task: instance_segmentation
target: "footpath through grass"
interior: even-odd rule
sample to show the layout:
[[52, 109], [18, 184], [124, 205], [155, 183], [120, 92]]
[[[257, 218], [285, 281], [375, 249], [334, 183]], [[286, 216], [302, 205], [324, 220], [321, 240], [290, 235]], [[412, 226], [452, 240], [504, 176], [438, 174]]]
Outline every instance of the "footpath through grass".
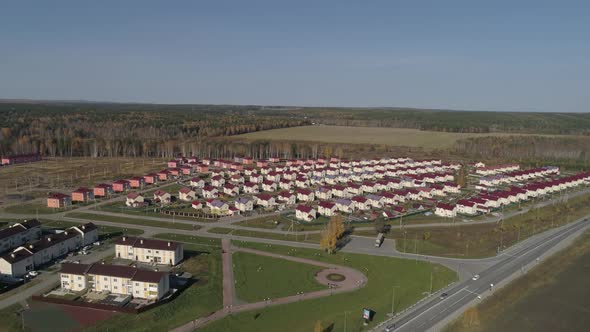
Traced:
[[[433, 292], [456, 280], [456, 273], [440, 265], [401, 259], [339, 252], [333, 255], [329, 255], [319, 250], [295, 248], [283, 246], [234, 241], [236, 245], [287, 255], [305, 258], [352, 267], [366, 274], [369, 280], [367, 286], [355, 291], [283, 305], [233, 315], [212, 323], [200, 330], [208, 332], [236, 331], [247, 332], [270, 331], [283, 331], [306, 332], [313, 331], [316, 321], [320, 320], [325, 330], [342, 331], [346, 312], [347, 326], [348, 331], [365, 331], [387, 318], [386, 314], [391, 311], [393, 286], [395, 289], [395, 311], [401, 310], [416, 302], [430, 291], [430, 277], [432, 272], [433, 280]], [[376, 312], [373, 322], [367, 327], [363, 327], [362, 308], [370, 308]], [[276, 276], [267, 280], [269, 284], [277, 281], [280, 276]]]
[[178, 237], [171, 237], [171, 234], [160, 234], [156, 237], [164, 239], [185, 240], [185, 261], [179, 266], [179, 270], [188, 272], [193, 275], [193, 283], [171, 302], [137, 315], [117, 314], [111, 318], [87, 329], [84, 331], [126, 331], [139, 332], [166, 331], [199, 317], [205, 316], [222, 308], [222, 268], [220, 244], [220, 240], [206, 241], [202, 238], [186, 236]]
[[115, 216], [96, 214], [90, 213], [76, 212], [66, 213], [66, 217], [95, 220], [112, 222], [115, 223], [135, 225], [140, 225], [153, 227], [173, 229], [190, 230], [198, 230], [201, 226], [194, 224], [180, 223], [176, 223], [163, 221], [151, 220], [135, 218], [130, 218]]
[[[526, 213], [517, 215], [498, 223], [469, 225], [459, 224], [449, 227], [435, 227], [395, 229], [386, 234], [386, 238], [392, 238], [396, 240], [396, 247], [397, 251], [447, 257], [466, 258], [478, 258], [494, 256], [500, 248], [505, 249], [533, 235], [568, 223], [590, 214], [590, 193], [576, 197], [564, 202], [533, 209]], [[374, 230], [354, 231], [354, 235], [373, 236], [377, 235]]]
[[249, 302], [257, 302], [269, 298], [274, 299], [294, 295], [300, 292], [306, 293], [327, 288], [315, 280], [315, 274], [323, 269], [321, 267], [289, 261], [277, 258], [262, 256], [254, 254], [242, 252], [233, 253], [234, 275], [236, 286], [236, 292], [239, 299]]
[[573, 245], [551, 257], [529, 272], [498, 291], [478, 305], [469, 309], [459, 318], [446, 327], [445, 332], [485, 332], [502, 331], [506, 332], [529, 331], [587, 331], [590, 324], [590, 309], [588, 281], [590, 274], [590, 232], [586, 232]]

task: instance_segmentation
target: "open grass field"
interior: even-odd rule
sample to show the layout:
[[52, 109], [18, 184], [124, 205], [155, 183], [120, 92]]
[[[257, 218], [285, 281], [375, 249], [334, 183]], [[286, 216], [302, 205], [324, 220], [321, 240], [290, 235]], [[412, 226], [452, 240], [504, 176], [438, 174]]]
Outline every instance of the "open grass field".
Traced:
[[376, 312], [370, 327], [385, 319], [391, 310], [393, 289], [395, 285], [395, 311], [400, 310], [412, 304], [429, 292], [431, 271], [433, 275], [433, 290], [440, 289], [456, 279], [456, 273], [441, 266], [422, 262], [384, 257], [351, 254], [339, 252], [331, 256], [322, 251], [310, 249], [296, 249], [289, 247], [234, 241], [236, 245], [282, 254], [349, 266], [365, 273], [369, 279], [368, 283], [364, 288], [351, 292], [279, 306], [232, 315], [203, 327], [201, 331], [211, 332], [234, 331], [248, 332], [271, 331], [311, 332], [317, 320], [321, 320], [325, 331], [344, 331], [345, 311], [347, 331], [357, 331], [365, 329], [362, 325], [362, 308], [370, 308]]
[[201, 227], [195, 224], [177, 223], [153, 220], [148, 220], [136, 218], [130, 218], [98, 214], [77, 212], [66, 213], [66, 217], [85, 219], [105, 221], [123, 224], [136, 225], [142, 225], [146, 226], [163, 228], [174, 229], [192, 230], [196, 230]]
[[[395, 239], [396, 247], [398, 251], [438, 256], [462, 258], [478, 258], [494, 256], [500, 247], [507, 248], [537, 233], [568, 223], [586, 215], [590, 214], [590, 194], [586, 194], [571, 199], [566, 202], [534, 209], [526, 213], [517, 215], [506, 219], [502, 223], [471, 225], [465, 225], [458, 223], [451, 227], [435, 227], [395, 229], [385, 236]], [[377, 233], [373, 230], [358, 230], [353, 234], [373, 237]]]
[[31, 203], [11, 205], [4, 208], [4, 212], [10, 213], [35, 215], [38, 214], [50, 214], [62, 212], [73, 209], [77, 206], [72, 206], [65, 208], [51, 208], [47, 207], [46, 201], [40, 202], [42, 201], [36, 201]]
[[513, 282], [501, 289], [445, 328], [445, 332], [483, 332], [502, 331], [506, 332], [529, 331], [588, 331], [590, 324], [590, 290], [587, 286], [590, 273], [590, 232], [586, 232], [571, 246], [558, 253]]
[[0, 201], [8, 194], [27, 196], [26, 191], [41, 191], [45, 195], [49, 191], [71, 190], [81, 186], [90, 186], [100, 182], [111, 182], [119, 178], [127, 178], [162, 169], [166, 164], [164, 159], [124, 158], [55, 158], [38, 162], [10, 166], [0, 168]]
[[[129, 331], [136, 332], [167, 331], [186, 322], [213, 312], [222, 308], [222, 270], [220, 242], [216, 240], [217, 247], [209, 245], [205, 246], [202, 238], [195, 238], [185, 237], [185, 257], [189, 257], [181, 264], [180, 269], [193, 275], [194, 282], [175, 299], [171, 302], [137, 315], [117, 314], [111, 318], [88, 328], [84, 331]], [[160, 234], [158, 238], [173, 238], [166, 234]], [[179, 236], [172, 239], [178, 240]]]
[[234, 272], [234, 276], [236, 284], [236, 293], [239, 299], [248, 302], [256, 302], [261, 301], [267, 298], [271, 299], [295, 295], [299, 292], [310, 292], [327, 288], [319, 283], [314, 279], [315, 274], [321, 270], [320, 267], [269, 257], [261, 256], [249, 253], [241, 252], [237, 252], [233, 254]]
[[208, 247], [221, 248], [221, 240], [212, 238], [195, 236], [189, 235], [182, 235], [170, 233], [160, 233], [153, 236], [156, 238], [167, 240], [171, 240], [181, 242], [190, 243], [192, 247], [200, 246], [204, 247]]
[[313, 141], [331, 143], [372, 144], [381, 145], [389, 145], [415, 147], [421, 147], [427, 149], [443, 149], [452, 147], [455, 142], [460, 139], [475, 137], [521, 135], [523, 134], [490, 133], [482, 134], [423, 131], [415, 129], [399, 128], [361, 127], [329, 126], [321, 125], [315, 126], [304, 126], [261, 131], [238, 135], [235, 137], [256, 140], [282, 140], [305, 141]]

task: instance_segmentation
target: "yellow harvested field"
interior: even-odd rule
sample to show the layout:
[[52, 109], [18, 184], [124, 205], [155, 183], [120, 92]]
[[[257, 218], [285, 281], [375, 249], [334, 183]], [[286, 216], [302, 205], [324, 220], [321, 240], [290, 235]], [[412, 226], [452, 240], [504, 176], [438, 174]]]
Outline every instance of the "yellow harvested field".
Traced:
[[320, 125], [315, 125], [268, 130], [239, 135], [235, 137], [256, 140], [256, 139], [277, 140], [312, 141], [331, 143], [375, 144], [414, 147], [422, 147], [426, 149], [440, 149], [452, 147], [455, 142], [460, 139], [472, 137], [499, 136], [524, 135], [522, 134], [498, 133], [472, 134], [473, 133], [451, 133], [445, 132], [423, 131], [414, 129], [398, 128], [364, 127], [328, 126]]

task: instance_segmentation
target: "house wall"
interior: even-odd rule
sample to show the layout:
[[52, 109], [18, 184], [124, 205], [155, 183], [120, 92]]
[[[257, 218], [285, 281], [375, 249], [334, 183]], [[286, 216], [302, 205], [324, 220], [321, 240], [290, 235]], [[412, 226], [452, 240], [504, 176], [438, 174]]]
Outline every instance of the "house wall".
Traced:
[[81, 291], [87, 287], [87, 283], [86, 276], [82, 275], [70, 274], [60, 273], [61, 288], [73, 291]]

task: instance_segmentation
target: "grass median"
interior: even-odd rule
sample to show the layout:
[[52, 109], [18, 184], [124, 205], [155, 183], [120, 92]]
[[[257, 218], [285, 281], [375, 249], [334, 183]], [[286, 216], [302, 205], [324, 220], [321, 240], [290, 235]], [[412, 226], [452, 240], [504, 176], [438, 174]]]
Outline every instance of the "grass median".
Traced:
[[115, 223], [141, 226], [145, 226], [163, 228], [173, 229], [190, 230], [197, 230], [201, 227], [195, 224], [181, 223], [177, 223], [162, 221], [144, 219], [134, 218], [130, 218], [115, 216], [97, 214], [78, 212], [72, 212], [65, 215], [67, 217], [75, 218], [86, 219], [90, 221], [94, 220], [111, 222]]

